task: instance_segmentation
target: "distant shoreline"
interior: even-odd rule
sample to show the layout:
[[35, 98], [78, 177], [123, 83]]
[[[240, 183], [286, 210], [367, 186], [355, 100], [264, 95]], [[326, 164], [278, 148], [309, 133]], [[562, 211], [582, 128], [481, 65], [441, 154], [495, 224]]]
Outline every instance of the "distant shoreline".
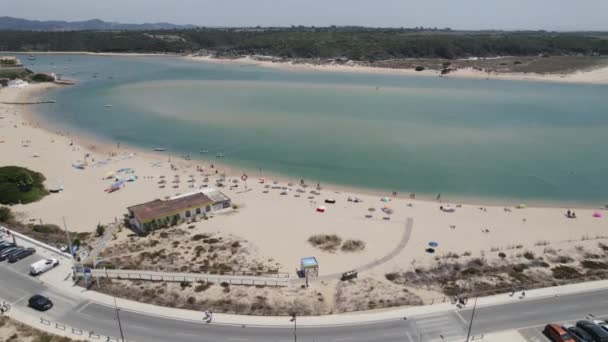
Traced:
[[594, 84], [601, 85], [608, 84], [608, 66], [599, 67], [567, 73], [547, 73], [543, 74], [531, 72], [527, 73], [515, 72], [489, 72], [477, 70], [473, 68], [456, 68], [443, 76], [439, 70], [429, 69], [418, 71], [411, 68], [402, 68], [367, 66], [356, 61], [351, 64], [339, 63], [312, 63], [306, 60], [297, 59], [283, 60], [268, 60], [273, 57], [253, 56], [241, 56], [233, 58], [225, 58], [209, 56], [203, 56], [188, 54], [164, 53], [120, 53], [76, 51], [50, 51], [46, 52], [26, 51], [2, 51], [1, 54], [55, 54], [103, 56], [138, 57], [167, 57], [184, 58], [188, 60], [223, 64], [252, 65], [289, 71], [309, 71], [376, 74], [433, 77], [466, 79], [519, 81], [588, 84]]

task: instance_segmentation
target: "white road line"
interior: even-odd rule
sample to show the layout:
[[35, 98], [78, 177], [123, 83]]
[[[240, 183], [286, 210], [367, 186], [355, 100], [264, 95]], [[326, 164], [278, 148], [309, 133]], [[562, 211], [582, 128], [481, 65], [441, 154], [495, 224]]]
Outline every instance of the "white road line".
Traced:
[[87, 307], [91, 304], [93, 303], [89, 301], [88, 303], [87, 303], [77, 310], [77, 312], [81, 313], [79, 312], [81, 312]]
[[409, 342], [414, 342], [414, 341], [411, 335], [407, 330], [406, 332], [406, 336]]
[[462, 323], [466, 326], [470, 323], [466, 321], [458, 311], [454, 311], [455, 315], [460, 319]]

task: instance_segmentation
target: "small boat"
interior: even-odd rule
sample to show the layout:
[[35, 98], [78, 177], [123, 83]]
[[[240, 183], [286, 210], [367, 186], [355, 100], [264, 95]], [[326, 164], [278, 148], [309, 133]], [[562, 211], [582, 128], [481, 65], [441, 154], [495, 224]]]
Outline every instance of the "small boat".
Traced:
[[189, 155], [185, 155], [183, 156], [185, 160], [191, 160], [191, 157]]
[[108, 108], [111, 107], [113, 106], [110, 104], [107, 104], [104, 106]]
[[166, 150], [166, 148], [154, 148], [154, 151], [161, 152], [167, 151]]
[[217, 153], [216, 156], [217, 158], [221, 158], [224, 157], [224, 153]]
[[208, 150], [201, 150], [199, 151], [201, 154], [208, 153]]

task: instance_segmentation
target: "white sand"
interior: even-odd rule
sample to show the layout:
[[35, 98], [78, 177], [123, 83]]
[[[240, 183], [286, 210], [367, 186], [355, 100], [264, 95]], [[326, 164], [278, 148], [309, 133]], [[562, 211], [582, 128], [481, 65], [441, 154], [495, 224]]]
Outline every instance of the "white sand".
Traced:
[[[463, 253], [469, 250], [474, 256], [489, 252], [492, 247], [506, 249], [511, 245], [522, 244], [526, 248], [533, 248], [536, 242], [548, 240], [551, 247], [559, 245], [572, 245], [571, 240], [580, 240], [584, 235], [594, 238], [605, 234], [608, 226], [607, 211], [603, 211], [604, 218], [593, 218], [593, 209], [576, 209], [578, 219], [567, 219], [563, 208], [537, 208], [515, 209], [507, 213], [502, 206], [485, 206], [486, 210], [480, 210], [478, 205], [464, 205], [453, 213], [442, 213], [437, 202], [397, 198], [386, 204], [395, 210], [389, 221], [383, 220], [379, 209], [385, 205], [378, 195], [342, 193], [324, 189], [321, 195], [310, 201], [307, 193], [295, 198], [297, 185], [286, 195], [280, 195], [280, 190], [271, 190], [265, 195], [263, 186], [251, 177], [248, 183], [250, 191], [243, 192], [242, 185], [236, 190], [222, 190], [240, 207], [236, 212], [197, 223], [197, 230], [232, 233], [253, 243], [264, 257], [272, 258], [283, 266], [282, 270], [291, 273], [298, 267], [300, 258], [313, 255], [320, 261], [320, 274], [340, 272], [361, 266], [386, 255], [397, 246], [403, 235], [406, 217], [414, 219], [413, 231], [408, 245], [398, 255], [372, 270], [370, 274], [381, 277], [387, 272], [430, 263], [435, 256], [450, 252]], [[209, 163], [179, 161], [179, 171], [171, 171], [166, 155], [145, 154], [129, 147], [103, 146], [98, 142], [95, 148], [69, 145], [70, 138], [32, 126], [26, 122], [25, 112], [29, 106], [0, 105], [0, 153], [3, 165], [19, 165], [41, 172], [47, 177], [47, 185], [63, 184], [65, 190], [58, 194], [51, 194], [39, 202], [26, 205], [16, 205], [12, 209], [23, 213], [24, 218], [62, 225], [62, 217], [66, 218], [69, 229], [79, 231], [94, 231], [97, 222], [106, 223], [122, 217], [128, 206], [171, 195], [193, 191], [187, 185], [188, 175], [195, 174], [199, 186], [202, 178], [195, 170], [195, 165], [202, 165], [209, 171]], [[356, 253], [331, 253], [319, 251], [306, 241], [313, 234], [336, 234], [343, 239], [359, 239], [366, 242], [366, 250]], [[102, 179], [107, 172], [126, 167], [134, 168], [139, 179], [116, 192], [109, 194], [104, 191], [112, 181]], [[82, 170], [71, 167], [74, 161], [83, 159], [85, 153], [91, 153], [95, 161], [106, 159], [111, 149], [122, 155], [136, 154], [128, 159]], [[22, 101], [47, 87], [37, 85], [24, 89], [0, 89], [0, 101]], [[336, 198], [337, 204], [327, 204], [328, 212], [321, 214], [313, 210], [326, 198]], [[427, 254], [425, 250], [431, 240], [439, 243], [436, 254]], [[162, 174], [170, 181], [165, 189], [159, 189], [157, 182]], [[183, 179], [179, 188], [174, 190], [171, 181], [176, 173]], [[348, 196], [361, 198], [363, 203], [346, 202]], [[370, 207], [378, 208], [371, 219], [365, 217]], [[236, 170], [231, 175], [238, 177], [241, 171]], [[151, 165], [157, 160], [159, 166]]]
[[583, 71], [567, 74], [511, 73], [503, 73], [479, 71], [472, 68], [460, 69], [441, 76], [439, 71], [431, 70], [427, 69], [419, 72], [412, 69], [399, 69], [372, 67], [356, 65], [334, 64], [317, 65], [306, 63], [280, 62], [266, 61], [257, 60], [248, 56], [234, 59], [227, 59], [215, 58], [208, 56], [187, 56], [188, 59], [215, 63], [228, 64], [251, 65], [289, 70], [306, 70], [355, 73], [371, 73], [395, 75], [422, 76], [428, 76], [450, 78], [481, 79], [492, 79], [522, 81], [553, 82], [590, 84], [608, 84], [608, 67], [600, 68], [588, 71]]

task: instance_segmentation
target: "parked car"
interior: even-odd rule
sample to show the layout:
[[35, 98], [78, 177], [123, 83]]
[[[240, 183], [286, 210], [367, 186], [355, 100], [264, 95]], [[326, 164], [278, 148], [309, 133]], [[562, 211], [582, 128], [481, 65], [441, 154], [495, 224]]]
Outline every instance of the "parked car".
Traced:
[[576, 326], [582, 329], [592, 337], [594, 341], [599, 342], [608, 342], [608, 333], [596, 324], [591, 321], [583, 320], [577, 322]]
[[587, 333], [583, 330], [571, 324], [565, 324], [561, 327], [568, 331], [577, 342], [593, 342], [593, 338]]
[[16, 247], [10, 247], [5, 249], [0, 252], [0, 261], [6, 260], [10, 254], [20, 249], [20, 247]]
[[544, 329], [543, 332], [551, 341], [556, 342], [576, 342], [569, 332], [557, 324], [547, 324]]
[[48, 298], [44, 296], [37, 294], [29, 298], [28, 305], [32, 308], [40, 311], [44, 311], [48, 310], [53, 307], [53, 305], [52, 301]]
[[56, 267], [59, 263], [58, 259], [48, 258], [50, 259], [46, 259], [40, 260], [30, 265], [30, 274], [34, 275], [35, 276], [45, 272], [52, 268]]
[[597, 324], [597, 325], [605, 331], [608, 332], [608, 323], [606, 321], [598, 320], [593, 320], [593, 323]]
[[11, 242], [2, 242], [4, 243], [0, 243], [0, 251], [4, 250], [11, 247], [16, 247], [16, 244]]
[[10, 254], [8, 258], [8, 262], [10, 263], [14, 263], [31, 255], [35, 253], [36, 251], [35, 249], [30, 247], [31, 248], [25, 248], [17, 252]]

